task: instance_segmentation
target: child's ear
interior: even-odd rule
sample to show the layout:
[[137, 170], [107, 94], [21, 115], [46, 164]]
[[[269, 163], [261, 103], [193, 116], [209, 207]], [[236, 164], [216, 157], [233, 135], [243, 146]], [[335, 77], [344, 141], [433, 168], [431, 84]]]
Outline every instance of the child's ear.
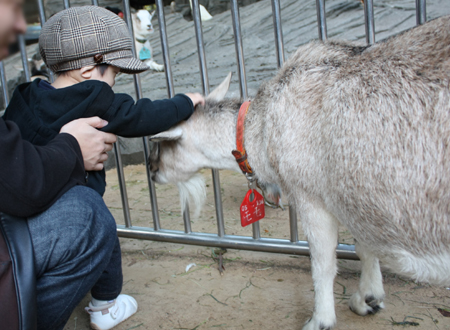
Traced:
[[80, 75], [85, 79], [91, 79], [92, 77], [93, 72], [96, 66], [90, 65], [92, 66], [86, 66], [81, 68], [80, 71]]

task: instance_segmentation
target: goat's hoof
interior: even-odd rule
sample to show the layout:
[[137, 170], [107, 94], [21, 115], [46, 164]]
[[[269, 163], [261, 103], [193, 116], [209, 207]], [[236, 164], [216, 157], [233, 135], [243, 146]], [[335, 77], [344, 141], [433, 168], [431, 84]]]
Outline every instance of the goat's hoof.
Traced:
[[155, 71], [162, 72], [164, 71], [164, 65], [155, 65], [152, 69]]
[[383, 297], [379, 298], [375, 298], [374, 296], [367, 296], [362, 300], [360, 293], [355, 293], [351, 298], [349, 302], [349, 308], [355, 313], [361, 316], [364, 316], [370, 314], [375, 314], [384, 308]]

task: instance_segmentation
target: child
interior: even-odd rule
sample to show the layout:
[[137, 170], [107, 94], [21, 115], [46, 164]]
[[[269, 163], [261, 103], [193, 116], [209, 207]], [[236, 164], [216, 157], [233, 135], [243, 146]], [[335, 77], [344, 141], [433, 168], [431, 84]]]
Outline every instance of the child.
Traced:
[[[58, 13], [49, 19], [42, 29], [39, 41], [40, 53], [47, 66], [58, 76], [52, 85], [40, 79], [19, 86], [14, 92], [9, 108], [5, 111], [4, 118], [16, 122], [20, 128], [23, 138], [37, 145], [45, 145], [58, 134], [63, 125], [77, 118], [98, 116], [107, 121], [108, 125], [103, 130], [127, 137], [135, 137], [151, 135], [168, 129], [179, 122], [189, 118], [197, 104], [204, 104], [204, 97], [198, 93], [179, 94], [170, 99], [155, 101], [144, 99], [135, 102], [128, 94], [115, 94], [112, 89], [117, 72], [133, 74], [145, 71], [149, 68], [132, 55], [132, 41], [125, 22], [115, 14], [103, 8], [91, 6], [70, 8]], [[106, 270], [91, 290], [92, 299], [87, 308], [91, 319], [91, 326], [95, 329], [110, 329], [135, 313], [137, 309], [137, 304], [134, 298], [120, 293], [122, 284], [121, 258], [118, 237], [111, 264], [118, 265], [114, 271]], [[106, 186], [105, 170], [86, 173], [87, 185], [103, 195]]]

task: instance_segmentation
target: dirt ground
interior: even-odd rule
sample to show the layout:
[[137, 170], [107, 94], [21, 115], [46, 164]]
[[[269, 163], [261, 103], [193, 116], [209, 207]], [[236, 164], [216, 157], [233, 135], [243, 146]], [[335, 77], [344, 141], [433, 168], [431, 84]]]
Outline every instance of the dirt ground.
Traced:
[[[229, 249], [225, 254], [225, 270], [221, 276], [215, 256], [218, 250], [211, 248], [121, 238], [124, 279], [123, 293], [133, 295], [139, 303], [138, 313], [114, 329], [132, 330], [157, 329], [197, 330], [212, 329], [299, 329], [312, 313], [314, 296], [309, 258], [286, 255], [234, 250]], [[338, 260], [339, 272], [334, 286], [337, 321], [336, 330], [352, 329], [360, 330], [416, 328], [423, 329], [450, 329], [450, 290], [417, 283], [383, 270], [386, 297], [385, 302], [386, 308], [376, 315], [360, 317], [350, 311], [347, 305], [349, 297], [356, 291], [360, 274], [360, 261]], [[124, 168], [132, 223], [137, 226], [152, 227], [152, 217], [144, 165], [135, 165]], [[220, 176], [223, 199], [226, 234], [251, 236], [251, 227], [241, 228], [238, 213], [239, 205], [246, 191], [246, 183], [241, 174], [222, 171]], [[183, 230], [177, 191], [174, 186], [157, 186], [158, 205], [162, 228]], [[266, 209], [267, 215], [261, 222], [261, 236], [266, 237], [289, 238], [288, 211]], [[192, 219], [192, 231], [217, 233], [210, 171], [204, 171], [208, 188], [207, 201], [199, 219]], [[105, 200], [118, 223], [123, 223], [123, 214], [116, 170], [110, 170], [107, 174], [108, 185]], [[84, 309], [90, 298], [88, 294], [71, 316], [64, 330], [89, 329], [89, 318]], [[340, 229], [340, 243], [351, 243], [352, 239], [345, 227]], [[186, 268], [190, 263], [195, 265], [186, 272]]]

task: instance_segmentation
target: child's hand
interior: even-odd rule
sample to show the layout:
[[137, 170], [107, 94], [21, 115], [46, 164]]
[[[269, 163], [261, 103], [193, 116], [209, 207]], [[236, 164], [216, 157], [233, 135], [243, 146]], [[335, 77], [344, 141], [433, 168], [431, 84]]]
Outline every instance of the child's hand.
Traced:
[[205, 98], [199, 93], [186, 93], [185, 95], [189, 97], [193, 103], [195, 108], [198, 104], [205, 105]]

